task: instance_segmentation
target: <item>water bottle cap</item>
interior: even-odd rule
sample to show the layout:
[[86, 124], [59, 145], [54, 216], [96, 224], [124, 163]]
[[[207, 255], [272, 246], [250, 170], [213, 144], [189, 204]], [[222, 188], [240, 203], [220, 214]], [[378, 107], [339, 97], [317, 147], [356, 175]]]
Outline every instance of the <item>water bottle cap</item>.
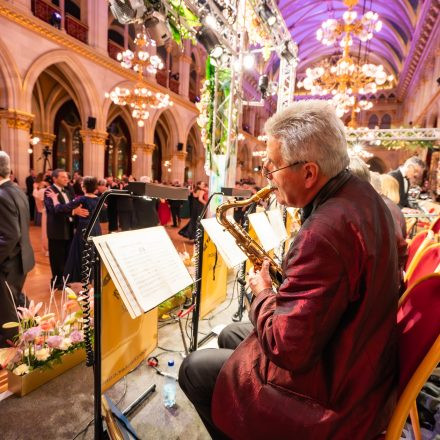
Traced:
[[174, 360], [169, 360], [168, 363], [169, 368], [170, 367], [174, 366]]

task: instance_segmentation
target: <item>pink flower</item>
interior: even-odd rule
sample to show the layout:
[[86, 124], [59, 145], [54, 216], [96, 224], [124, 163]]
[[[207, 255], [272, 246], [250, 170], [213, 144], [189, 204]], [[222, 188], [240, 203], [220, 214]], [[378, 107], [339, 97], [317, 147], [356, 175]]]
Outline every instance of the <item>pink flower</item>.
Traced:
[[54, 336], [49, 336], [46, 341], [47, 345], [52, 348], [59, 348], [61, 345], [63, 341], [63, 337], [59, 335], [52, 335]]
[[38, 325], [37, 327], [33, 327], [29, 329], [24, 332], [22, 337], [24, 342], [29, 342], [33, 341], [39, 336], [41, 332], [41, 329]]
[[83, 341], [83, 336], [82, 332], [78, 331], [79, 330], [74, 330], [70, 335], [70, 339], [72, 343], [78, 343]]
[[44, 303], [40, 302], [36, 304], [36, 306], [33, 300], [31, 300], [28, 308], [22, 307], [17, 307], [18, 311], [19, 309], [18, 315], [23, 319], [29, 319], [34, 318]]

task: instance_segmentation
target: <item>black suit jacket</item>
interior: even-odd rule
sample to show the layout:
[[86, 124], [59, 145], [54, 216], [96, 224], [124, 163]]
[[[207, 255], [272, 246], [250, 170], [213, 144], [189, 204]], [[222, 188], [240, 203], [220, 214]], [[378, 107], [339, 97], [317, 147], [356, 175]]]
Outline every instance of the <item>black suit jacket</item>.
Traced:
[[404, 177], [399, 169], [390, 172], [389, 174], [397, 180], [399, 184], [399, 203], [398, 203], [400, 207], [408, 207], [409, 205], [408, 201], [409, 181], [408, 184], [408, 190], [406, 191], [405, 192]]
[[0, 270], [7, 270], [8, 262], [18, 255], [20, 255], [24, 275], [33, 268], [35, 263], [33, 250], [30, 242], [29, 233], [29, 221], [30, 221], [28, 200], [25, 194], [19, 187], [9, 181], [0, 186]]
[[[48, 239], [61, 240], [70, 240], [73, 236], [73, 221], [71, 218], [71, 211], [67, 212], [62, 212], [63, 210], [61, 205], [59, 208], [55, 207], [51, 198], [45, 195], [44, 200], [47, 217], [47, 233]], [[50, 187], [54, 192], [58, 194], [58, 201], [62, 205], [66, 204], [62, 194], [55, 185], [51, 185]], [[66, 186], [65, 190], [69, 200], [72, 201], [74, 196], [70, 188]]]

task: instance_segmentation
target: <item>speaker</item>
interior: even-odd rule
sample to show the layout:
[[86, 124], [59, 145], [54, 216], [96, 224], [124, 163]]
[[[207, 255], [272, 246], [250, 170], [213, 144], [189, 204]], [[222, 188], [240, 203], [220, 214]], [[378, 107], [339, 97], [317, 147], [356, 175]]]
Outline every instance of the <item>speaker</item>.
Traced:
[[179, 142], [177, 145], [177, 151], [183, 151], [183, 143]]
[[87, 120], [87, 128], [90, 129], [95, 129], [96, 125], [96, 119], [97, 118], [89, 116]]

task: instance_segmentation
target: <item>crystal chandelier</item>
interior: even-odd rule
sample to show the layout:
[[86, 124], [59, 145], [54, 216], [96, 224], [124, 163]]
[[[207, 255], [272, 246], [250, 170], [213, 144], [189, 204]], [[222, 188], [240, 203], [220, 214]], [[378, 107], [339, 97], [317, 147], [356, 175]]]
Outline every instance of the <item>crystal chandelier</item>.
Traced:
[[341, 47], [352, 46], [353, 42], [351, 35], [354, 35], [364, 42], [372, 39], [374, 32], [378, 32], [382, 29], [382, 24], [377, 13], [369, 11], [359, 18], [357, 16], [357, 12], [353, 11], [353, 7], [358, 3], [358, 0], [344, 0], [344, 4], [349, 8], [344, 13], [341, 20], [329, 19], [322, 23], [316, 34], [317, 39], [323, 44], [328, 46], [332, 45], [345, 33], [344, 37], [340, 43]]
[[344, 13], [343, 22], [331, 19], [324, 22], [317, 34], [320, 41], [324, 44], [332, 44], [345, 32], [341, 42], [343, 53], [342, 57], [336, 61], [332, 60], [325, 60], [313, 68], [306, 69], [306, 75], [304, 79], [298, 82], [298, 87], [303, 88], [310, 91], [312, 95], [332, 95], [332, 101], [335, 106], [337, 115], [341, 117], [351, 109], [352, 113], [350, 125], [356, 126], [356, 114], [362, 110], [370, 110], [374, 105], [365, 99], [359, 99], [359, 95], [364, 95], [377, 92], [378, 86], [389, 88], [394, 79], [393, 75], [387, 75], [382, 65], [369, 64], [359, 64], [350, 56], [349, 51], [353, 41], [351, 34], [356, 34], [363, 42], [373, 37], [373, 30], [380, 30], [381, 24], [376, 13], [367, 13], [360, 20], [356, 20], [357, 14], [352, 9], [358, 0], [343, 0], [350, 9]]
[[155, 55], [150, 55], [147, 49], [150, 46], [154, 47], [156, 44], [154, 40], [148, 39], [144, 29], [142, 33], [138, 33], [134, 42], [136, 47], [134, 52], [127, 50], [118, 54], [117, 58], [123, 68], [128, 69], [133, 69], [137, 74], [138, 78], [134, 88], [123, 88], [117, 87], [109, 93], [105, 94], [106, 98], [110, 98], [115, 104], [123, 106], [127, 105], [130, 107], [133, 118], [137, 119], [137, 123], [140, 127], [144, 126], [144, 122], [149, 116], [148, 108], [162, 108], [174, 105], [168, 94], [164, 94], [159, 92], [153, 92], [147, 88], [143, 78], [144, 70], [154, 75], [158, 69], [163, 69], [163, 64], [160, 58]]

